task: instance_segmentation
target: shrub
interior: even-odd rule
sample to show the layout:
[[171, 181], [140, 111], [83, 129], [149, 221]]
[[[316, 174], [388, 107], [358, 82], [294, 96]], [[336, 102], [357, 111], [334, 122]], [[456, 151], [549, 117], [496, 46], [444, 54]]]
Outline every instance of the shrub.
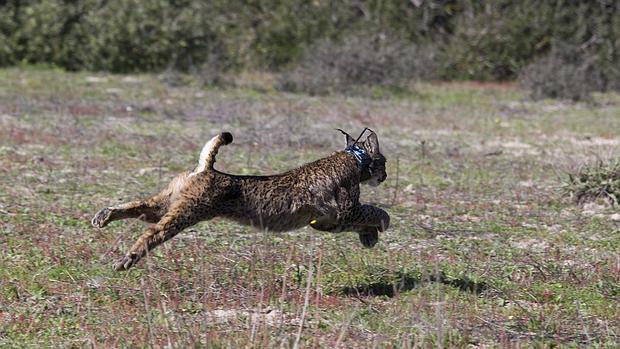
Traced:
[[589, 201], [593, 201], [601, 198], [609, 202], [614, 205], [620, 204], [620, 158], [606, 162], [600, 161], [594, 164], [584, 166], [573, 174], [569, 174], [567, 180], [564, 184], [564, 192], [580, 204]]
[[620, 8], [617, 1], [575, 1], [556, 7], [550, 19], [551, 26], [548, 30], [550, 52], [544, 57], [537, 59], [520, 72], [519, 79], [522, 85], [530, 90], [531, 96], [535, 98], [559, 98], [575, 100], [590, 100], [592, 92], [599, 91], [603, 92], [612, 89], [620, 89], [620, 67], [618, 63], [620, 48], [618, 37], [620, 30]]
[[[115, 72], [158, 71], [174, 68], [187, 71], [208, 62], [214, 51], [226, 62], [221, 68], [263, 69], [281, 71], [298, 63], [309, 66], [313, 55], [321, 55], [320, 51], [342, 52], [356, 50], [369, 56], [368, 61], [379, 61], [393, 54], [386, 51], [394, 49], [422, 61], [412, 61], [415, 68], [426, 67], [431, 56], [432, 77], [447, 79], [505, 80], [514, 78], [523, 67], [550, 52], [553, 42], [564, 42], [596, 52], [605, 64], [605, 77], [619, 76], [620, 24], [619, 2], [611, 0], [587, 1], [498, 0], [494, 1], [444, 0], [405, 1], [399, 0], [341, 0], [337, 5], [332, 1], [283, 0], [142, 0], [118, 0], [112, 1], [90, 0], [0, 0], [0, 66], [27, 63], [41, 63], [59, 66], [71, 70], [106, 70]], [[620, 89], [620, 79], [609, 79], [608, 86]], [[307, 78], [303, 70], [298, 70], [298, 80]], [[380, 33], [390, 33], [382, 40]], [[379, 84], [394, 85], [389, 80]], [[288, 77], [295, 80], [293, 72]]]
[[10, 65], [22, 62], [52, 64], [72, 70], [105, 70], [119, 72], [164, 70], [172, 67], [185, 70], [193, 66], [200, 66], [214, 47], [221, 49], [220, 55], [227, 57], [228, 65], [277, 70], [299, 59], [304, 48], [326, 37], [338, 37], [343, 33], [372, 25], [388, 30], [396, 30], [411, 38], [418, 38], [446, 32], [450, 27], [457, 0], [429, 0], [417, 4], [395, 0], [373, 0], [362, 3], [346, 0], [336, 6], [329, 1], [289, 0], [285, 1], [259, 0], [249, 2], [238, 0], [146, 0], [142, 1], [128, 0], [105, 1], [95, 0], [0, 0], [0, 65]]
[[414, 78], [429, 78], [433, 75], [434, 67], [433, 52], [420, 50], [413, 44], [404, 40], [393, 34], [359, 32], [347, 36], [340, 40], [324, 40], [309, 48], [298, 66], [283, 74], [279, 82], [279, 89], [294, 92], [302, 92], [314, 95], [322, 95], [334, 92], [352, 95], [368, 92], [369, 87], [378, 87], [400, 89], [406, 88], [408, 83]]
[[55, 64], [70, 70], [107, 70], [116, 72], [149, 71], [172, 67], [184, 70], [201, 63], [217, 48], [220, 55], [228, 55], [228, 48], [223, 42], [219, 33], [219, 24], [210, 17], [210, 10], [213, 6], [210, 2], [153, 0], [142, 1], [124, 0], [105, 2], [94, 0], [76, 1], [49, 0], [45, 1], [9, 1], [5, 4], [0, 4], [0, 64], [13, 64], [18, 62]]
[[446, 43], [442, 48], [442, 78], [449, 80], [458, 79], [493, 80], [513, 80], [522, 67], [528, 64], [537, 56], [549, 50], [549, 34], [552, 27], [550, 20], [553, 16], [554, 6], [543, 4], [535, 0], [526, 0], [516, 1], [498, 0], [490, 2], [473, 2], [465, 7], [463, 14], [457, 17], [454, 33], [447, 37]]
[[547, 56], [537, 60], [523, 69], [519, 77], [520, 84], [529, 91], [531, 97], [535, 99], [550, 98], [570, 99], [574, 101], [589, 100], [592, 92], [606, 90], [609, 78], [606, 74], [604, 63], [596, 53], [582, 52], [576, 47], [563, 46], [559, 49], [555, 49]]

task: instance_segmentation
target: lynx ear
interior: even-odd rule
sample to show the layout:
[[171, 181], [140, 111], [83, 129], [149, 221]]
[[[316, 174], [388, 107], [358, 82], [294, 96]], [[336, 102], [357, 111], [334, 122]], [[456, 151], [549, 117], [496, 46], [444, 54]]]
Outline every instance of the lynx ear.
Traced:
[[356, 140], [347, 133], [341, 129], [338, 128], [337, 130], [341, 132], [341, 133], [345, 135], [345, 139], [346, 143], [345, 147], [348, 147], [354, 144]]
[[364, 147], [369, 153], [374, 154], [380, 153], [378, 138], [375, 132], [371, 130], [371, 133], [366, 139], [363, 144]]

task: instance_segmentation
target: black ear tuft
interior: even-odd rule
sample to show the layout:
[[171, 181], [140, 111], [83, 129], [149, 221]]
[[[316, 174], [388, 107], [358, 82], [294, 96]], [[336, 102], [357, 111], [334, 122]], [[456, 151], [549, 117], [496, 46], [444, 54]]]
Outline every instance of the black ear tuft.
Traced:
[[352, 137], [346, 132], [341, 129], [338, 128], [337, 130], [341, 132], [341, 133], [345, 135], [345, 139], [346, 145], [345, 147], [349, 147], [351, 145], [355, 143], [355, 139]]
[[229, 132], [223, 132], [222, 131], [221, 136], [223, 140], [225, 145], [227, 145], [233, 142], [233, 137], [231, 133]]

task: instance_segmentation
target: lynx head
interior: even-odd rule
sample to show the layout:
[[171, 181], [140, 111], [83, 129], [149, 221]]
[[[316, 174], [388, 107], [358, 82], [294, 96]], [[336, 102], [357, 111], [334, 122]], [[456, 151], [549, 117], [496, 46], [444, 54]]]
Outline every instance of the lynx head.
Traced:
[[369, 129], [370, 133], [363, 142], [359, 139], [367, 129], [365, 129], [357, 140], [352, 137], [347, 133], [339, 129], [346, 137], [346, 147], [347, 151], [352, 151], [356, 147], [362, 150], [362, 157], [364, 152], [369, 158], [369, 160], [362, 162], [365, 164], [361, 168], [361, 183], [373, 186], [377, 186], [384, 181], [387, 177], [385, 165], [386, 161], [385, 157], [381, 154], [379, 146], [378, 138], [375, 132]]

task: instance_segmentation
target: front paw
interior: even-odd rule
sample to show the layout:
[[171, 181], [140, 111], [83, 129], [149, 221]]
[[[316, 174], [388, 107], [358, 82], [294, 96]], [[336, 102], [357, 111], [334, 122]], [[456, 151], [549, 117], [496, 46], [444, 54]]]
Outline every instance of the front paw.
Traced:
[[95, 214], [96, 215], [92, 218], [91, 223], [92, 225], [97, 228], [102, 228], [106, 226], [110, 221], [111, 213], [112, 215], [112, 210], [109, 208], [104, 208]]
[[131, 253], [124, 256], [118, 260], [114, 263], [113, 267], [115, 271], [125, 271], [129, 269], [139, 261], [140, 257], [140, 256], [136, 254]]
[[379, 236], [377, 231], [373, 232], [365, 233], [359, 233], [359, 237], [360, 241], [364, 247], [368, 248], [372, 248], [373, 247], [377, 244], [379, 240]]

